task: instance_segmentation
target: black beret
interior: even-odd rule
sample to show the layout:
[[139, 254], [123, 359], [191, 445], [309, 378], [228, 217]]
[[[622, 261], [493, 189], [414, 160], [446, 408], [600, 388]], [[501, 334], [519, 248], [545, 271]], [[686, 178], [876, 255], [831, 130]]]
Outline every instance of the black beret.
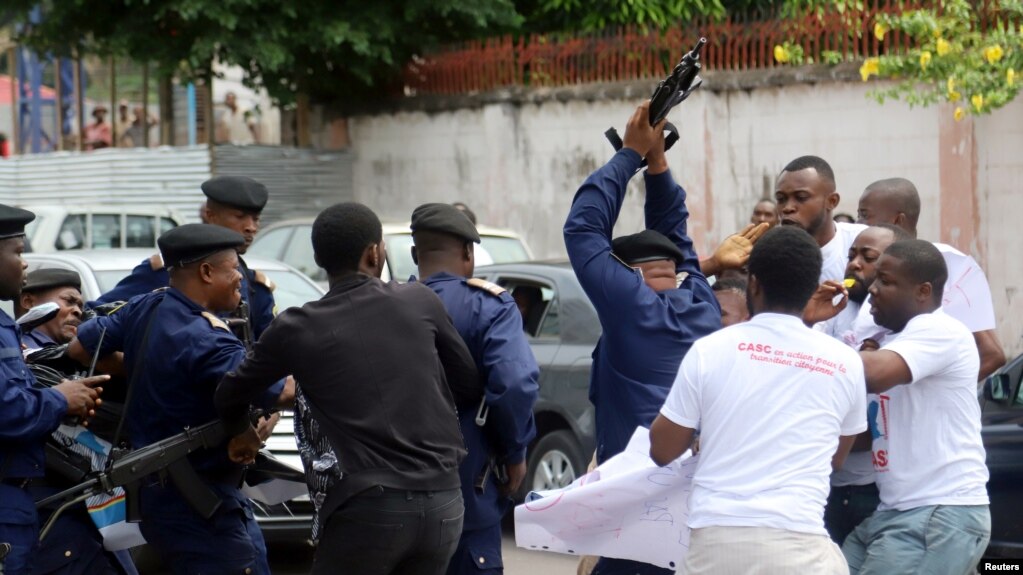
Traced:
[[615, 255], [625, 262], [631, 264], [657, 260], [670, 259], [679, 264], [683, 258], [683, 252], [664, 235], [656, 231], [648, 229], [638, 233], [613, 239], [612, 250]]
[[204, 182], [201, 186], [201, 190], [210, 200], [239, 209], [258, 213], [262, 211], [268, 200], [268, 191], [264, 185], [248, 177], [236, 176], [218, 176]]
[[475, 226], [463, 212], [450, 204], [442, 203], [428, 203], [418, 207], [413, 211], [410, 227], [413, 233], [420, 230], [447, 233], [480, 244], [480, 236]]
[[67, 269], [51, 268], [45, 269], [38, 269], [28, 273], [26, 277], [26, 281], [22, 289], [23, 292], [32, 292], [61, 287], [73, 287], [81, 291], [81, 279], [78, 273]]
[[29, 211], [18, 208], [0, 204], [0, 239], [5, 239], [17, 237], [25, 235], [24, 229], [27, 224], [36, 218], [35, 214]]
[[164, 262], [167, 267], [175, 267], [198, 261], [217, 252], [229, 249], [235, 249], [245, 244], [245, 239], [241, 234], [220, 226], [207, 224], [186, 224], [167, 231], [158, 238], [158, 245]]

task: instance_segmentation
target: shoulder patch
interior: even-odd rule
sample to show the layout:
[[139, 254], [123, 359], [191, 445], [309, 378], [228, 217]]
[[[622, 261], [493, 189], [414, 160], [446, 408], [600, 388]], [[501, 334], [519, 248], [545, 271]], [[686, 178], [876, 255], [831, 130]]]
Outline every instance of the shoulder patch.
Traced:
[[479, 278], [471, 278], [466, 280], [466, 283], [471, 286], [488, 292], [492, 295], [499, 296], [507, 291], [505, 289], [495, 284]]
[[222, 329], [226, 331], [230, 331], [230, 330], [226, 323], [215, 315], [207, 311], [205, 311], [200, 314], [211, 324], [211, 326], [216, 329]]
[[156, 253], [148, 259], [152, 270], [157, 271], [164, 269], [164, 263], [162, 257], [160, 253]]
[[253, 271], [254, 281], [262, 285], [268, 289], [272, 292], [276, 290], [276, 284], [266, 276], [263, 272], [259, 271]]

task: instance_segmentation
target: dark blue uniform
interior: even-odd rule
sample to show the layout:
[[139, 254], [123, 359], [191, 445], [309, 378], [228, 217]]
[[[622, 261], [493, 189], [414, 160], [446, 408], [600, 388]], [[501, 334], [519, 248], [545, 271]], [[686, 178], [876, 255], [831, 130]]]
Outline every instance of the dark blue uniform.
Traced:
[[[102, 328], [106, 328], [102, 352], [123, 351], [130, 378], [139, 353], [144, 353], [141, 371], [132, 381], [134, 388], [126, 413], [127, 428], [132, 446], [142, 447], [217, 418], [213, 397], [216, 386], [225, 373], [235, 368], [245, 357], [245, 348], [220, 320], [174, 288], [163, 290], [137, 297], [111, 315], [85, 322], [78, 329], [78, 339], [91, 354], [95, 350]], [[147, 541], [155, 546], [175, 573], [243, 573], [269, 573], [263, 537], [253, 518], [250, 505], [238, 488], [239, 467], [228, 460], [226, 447], [195, 453], [190, 460], [204, 481], [222, 500], [222, 505], [210, 520], [204, 520], [191, 509], [172, 484], [163, 485], [155, 481], [143, 486], [141, 495], [142, 531]], [[264, 408], [272, 406], [282, 390], [284, 382], [276, 382], [261, 399]], [[151, 330], [145, 351], [140, 348], [152, 317]]]
[[449, 565], [448, 574], [478, 573], [482, 571], [502, 572], [501, 547], [501, 518], [512, 505], [512, 500], [499, 494], [496, 480], [491, 473], [482, 493], [474, 487], [493, 456], [499, 465], [524, 462], [527, 447], [536, 434], [533, 407], [538, 395], [538, 367], [522, 328], [521, 316], [513, 299], [506, 291], [489, 283], [490, 289], [470, 285], [466, 279], [446, 273], [438, 273], [422, 281], [440, 297], [456, 328], [469, 350], [484, 382], [485, 397], [489, 410], [485, 427], [478, 426], [475, 421], [479, 405], [458, 405], [459, 423], [469, 453], [458, 467], [465, 510], [462, 537]]
[[50, 346], [58, 345], [53, 339], [38, 329], [36, 329], [31, 332], [22, 335], [22, 343], [29, 349], [39, 349]]
[[[637, 426], [649, 427], [661, 408], [675, 378], [682, 359], [694, 341], [721, 328], [720, 308], [708, 282], [701, 272], [692, 241], [686, 234], [687, 211], [684, 190], [675, 183], [670, 172], [645, 177], [646, 187], [645, 217], [646, 227], [664, 234], [682, 251], [683, 257], [675, 272], [688, 274], [677, 288], [657, 293], [647, 286], [639, 273], [612, 255], [612, 231], [619, 214], [629, 181], [640, 167], [641, 157], [635, 151], [623, 148], [605, 165], [590, 175], [576, 194], [564, 230], [567, 252], [579, 281], [598, 313], [603, 333], [593, 353], [590, 398], [595, 407], [598, 462], [602, 462], [623, 451]], [[666, 570], [637, 563], [602, 559], [594, 573], [671, 573]]]
[[24, 486], [26, 479], [42, 477], [44, 473], [44, 445], [46, 437], [57, 428], [68, 407], [66, 400], [60, 393], [52, 389], [39, 389], [34, 387], [35, 379], [25, 364], [22, 353], [20, 331], [12, 319], [0, 310], [0, 477], [0, 542], [10, 543], [13, 548], [4, 563], [5, 574], [27, 573], [32, 551], [38, 536], [38, 518], [33, 499]]
[[[111, 290], [88, 304], [92, 307], [117, 301], [127, 301], [136, 296], [154, 291], [169, 284], [169, 273], [158, 255], [144, 261], [133, 269], [130, 275], [124, 278]], [[242, 274], [241, 292], [243, 301], [249, 302], [250, 312], [252, 319], [253, 337], [257, 339], [275, 317], [275, 303], [270, 282], [260, 273], [249, 269], [239, 256], [240, 270]]]

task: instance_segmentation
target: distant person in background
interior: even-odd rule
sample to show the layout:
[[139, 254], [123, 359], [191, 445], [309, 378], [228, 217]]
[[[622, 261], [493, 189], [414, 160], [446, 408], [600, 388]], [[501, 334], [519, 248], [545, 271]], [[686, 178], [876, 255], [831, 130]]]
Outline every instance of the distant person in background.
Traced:
[[129, 104], [127, 100], [121, 99], [118, 103], [118, 110], [117, 123], [114, 127], [114, 136], [118, 146], [121, 147], [125, 146], [125, 135], [133, 122], [133, 118], [129, 113]]
[[217, 126], [216, 143], [228, 143], [236, 145], [249, 145], [258, 143], [258, 137], [255, 124], [251, 119], [248, 112], [241, 110], [238, 106], [236, 93], [228, 92], [225, 96], [224, 104], [227, 109], [220, 117]]
[[151, 116], [147, 116], [143, 107], [137, 105], [134, 109], [134, 118], [131, 126], [127, 129], [122, 137], [121, 144], [124, 147], [146, 147], [146, 142], [145, 135], [147, 131], [158, 123], [157, 119]]
[[465, 203], [460, 202], [456, 202], [451, 204], [457, 209], [466, 215], [471, 222], [475, 225], [477, 224], [477, 218], [475, 214]]
[[770, 199], [761, 199], [755, 206], [749, 222], [754, 224], [767, 223], [770, 227], [774, 227], [780, 223], [777, 207], [774, 201]]
[[857, 222], [851, 215], [844, 213], [834, 214], [833, 220], [836, 222], [847, 223], [852, 224]]
[[749, 320], [750, 315], [746, 295], [747, 281], [741, 278], [735, 277], [734, 278], [720, 279], [713, 284], [712, 289], [718, 300], [721, 311], [722, 328]]
[[10, 155], [10, 144], [8, 139], [5, 133], [0, 132], [0, 158], [8, 158]]
[[522, 285], [514, 288], [512, 295], [522, 317], [523, 329], [531, 336], [535, 336], [544, 311], [542, 291], [539, 287], [526, 285]]
[[84, 145], [86, 150], [93, 150], [108, 147], [112, 145], [112, 132], [110, 124], [105, 122], [105, 118], [108, 111], [105, 106], [100, 105], [93, 108], [92, 115], [95, 121], [86, 126], [84, 132]]

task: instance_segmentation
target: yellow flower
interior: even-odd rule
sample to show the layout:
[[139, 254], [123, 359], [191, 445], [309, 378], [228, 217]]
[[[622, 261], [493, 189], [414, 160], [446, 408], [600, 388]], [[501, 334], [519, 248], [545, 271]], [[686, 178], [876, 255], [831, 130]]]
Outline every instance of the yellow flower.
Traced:
[[936, 51], [939, 56], [945, 56], [951, 51], [951, 47], [950, 43], [942, 38], [938, 38], [936, 44]]
[[925, 71], [931, 61], [932, 57], [931, 53], [928, 51], [921, 52], [919, 60], [921, 68]]
[[866, 59], [859, 70], [862, 79], [865, 83], [871, 75], [879, 75], [879, 59], [875, 57]]
[[984, 99], [982, 94], [976, 94], [971, 97], [971, 102], [975, 109], [978, 113], [983, 107], [984, 103]]
[[1015, 82], [1015, 70], [1011, 68], [1006, 71], [1006, 81], [1008, 86], [1013, 86]]
[[877, 22], [874, 27], [873, 32], [878, 41], [883, 41], [886, 34], [889, 30], [888, 26], [881, 22]]
[[964, 118], [965, 114], [964, 108], [960, 107], [956, 107], [954, 111], [954, 118], [956, 122], [960, 121]]
[[776, 45], [773, 52], [775, 60], [781, 63], [786, 63], [790, 61], [791, 55], [785, 47], [781, 45]]
[[997, 45], [990, 46], [984, 49], [984, 56], [989, 64], [993, 64], [1001, 60], [1004, 54], [1003, 50], [1001, 46], [996, 44]]
[[947, 97], [950, 102], [957, 102], [961, 98], [961, 94], [955, 90], [956, 84], [954, 78], [950, 76], [947, 81]]
[[936, 27], [932, 32], [934, 38], [940, 38], [941, 34], [941, 29]]

